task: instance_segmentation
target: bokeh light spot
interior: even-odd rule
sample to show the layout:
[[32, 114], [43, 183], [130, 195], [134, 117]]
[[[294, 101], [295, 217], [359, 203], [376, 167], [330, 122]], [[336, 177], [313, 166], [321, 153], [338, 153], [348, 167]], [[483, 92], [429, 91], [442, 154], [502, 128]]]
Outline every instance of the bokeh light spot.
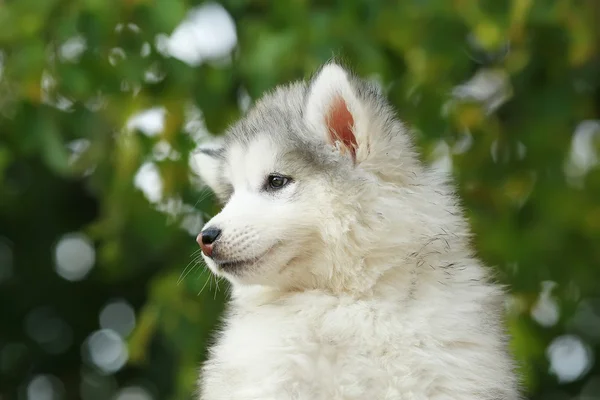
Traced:
[[547, 350], [547, 356], [550, 362], [550, 372], [556, 375], [560, 383], [567, 383], [575, 381], [581, 378], [589, 369], [593, 363], [591, 351], [585, 343], [578, 337], [574, 335], [563, 335], [554, 339]]
[[64, 398], [64, 387], [61, 381], [57, 378], [51, 375], [37, 375], [28, 383], [26, 391], [28, 400], [59, 400]]
[[102, 310], [99, 317], [100, 326], [104, 329], [109, 329], [114, 331], [123, 337], [127, 337], [135, 327], [136, 322], [135, 313], [133, 307], [124, 300], [116, 300], [107, 304]]
[[101, 329], [91, 334], [86, 341], [84, 346], [85, 350], [84, 357], [94, 366], [104, 373], [111, 374], [121, 369], [128, 359], [128, 352], [125, 343], [118, 333], [111, 329]]
[[78, 281], [84, 279], [94, 266], [95, 260], [95, 250], [93, 244], [88, 237], [80, 233], [73, 233], [63, 236], [58, 242], [55, 251], [55, 267], [57, 274], [69, 281]]

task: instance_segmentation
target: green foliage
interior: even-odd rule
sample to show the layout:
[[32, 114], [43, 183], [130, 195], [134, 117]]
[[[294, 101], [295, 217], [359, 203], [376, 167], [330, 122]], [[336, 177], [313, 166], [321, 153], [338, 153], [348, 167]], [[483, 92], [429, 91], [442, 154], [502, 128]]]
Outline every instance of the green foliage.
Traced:
[[[450, 163], [475, 234], [474, 243], [478, 253], [512, 289], [507, 319], [529, 398], [598, 398], [600, 342], [600, 173], [597, 162], [600, 143], [600, 3], [592, 0], [505, 0], [307, 1], [226, 0], [221, 3], [236, 23], [238, 43], [231, 54], [209, 55], [191, 65], [164, 52], [165, 40], [200, 2], [189, 0], [70, 1], [62, 0], [0, 1], [0, 353], [0, 398], [33, 398], [39, 373], [51, 375], [50, 384], [64, 398], [106, 399], [129, 385], [144, 387], [156, 399], [188, 399], [192, 395], [199, 365], [226, 298], [226, 283], [214, 281], [198, 263], [194, 235], [202, 219], [218, 210], [210, 195], [199, 190], [190, 171], [191, 154], [207, 131], [217, 135], [244, 112], [246, 102], [278, 84], [310, 75], [319, 65], [333, 56], [341, 57], [361, 75], [381, 81], [402, 118], [413, 127], [428, 162]], [[101, 372], [90, 353], [90, 334], [108, 325], [99, 315], [113, 299], [124, 299], [136, 312], [135, 330], [121, 333], [128, 346], [128, 363], [116, 371]], [[562, 346], [562, 367], [574, 374], [572, 381], [560, 381], [551, 370], [553, 354], [565, 334], [571, 346]], [[154, 130], [131, 123], [134, 115], [151, 108], [162, 123]], [[186, 48], [222, 42], [223, 31], [204, 30], [200, 42], [188, 41]], [[157, 178], [155, 195], [142, 192], [135, 182], [141, 175]], [[70, 233], [78, 233], [76, 247], [63, 254], [58, 249]], [[60, 268], [67, 261], [91, 272], [78, 277]], [[554, 289], [542, 291], [543, 281], [554, 281]], [[462, 85], [475, 77], [480, 85]]]

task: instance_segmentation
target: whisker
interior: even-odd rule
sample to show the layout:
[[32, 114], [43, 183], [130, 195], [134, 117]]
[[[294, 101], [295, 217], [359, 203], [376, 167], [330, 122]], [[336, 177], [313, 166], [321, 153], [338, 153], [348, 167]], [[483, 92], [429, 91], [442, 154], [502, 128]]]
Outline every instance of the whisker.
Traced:
[[203, 201], [211, 194], [211, 190], [209, 188], [205, 188], [200, 191], [200, 195], [198, 199], [194, 205], [194, 209], [201, 201]]
[[201, 251], [200, 247], [199, 249], [198, 249], [191, 254], [190, 257], [192, 257], [198, 255]]
[[206, 280], [204, 284], [198, 293], [198, 295], [202, 294], [202, 293], [204, 290], [206, 286], [211, 278], [211, 275], [209, 275]]
[[220, 278], [219, 277], [215, 277], [216, 289], [214, 293], [213, 300], [216, 300], [217, 293], [218, 293], [220, 288], [219, 287], [219, 282]]
[[178, 285], [188, 276], [191, 271], [195, 269], [197, 263], [198, 265], [199, 263], [199, 257], [195, 258], [189, 262], [180, 275], [179, 280], [178, 278], [177, 285]]

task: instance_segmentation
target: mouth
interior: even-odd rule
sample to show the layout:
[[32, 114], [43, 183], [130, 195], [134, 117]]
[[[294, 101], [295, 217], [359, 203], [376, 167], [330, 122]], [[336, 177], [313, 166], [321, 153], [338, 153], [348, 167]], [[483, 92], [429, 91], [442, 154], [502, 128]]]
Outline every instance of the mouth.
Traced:
[[215, 261], [215, 263], [218, 267], [219, 269], [227, 272], [228, 271], [236, 270], [247, 266], [253, 265], [256, 261], [254, 260], [236, 260], [232, 261]]
[[229, 260], [213, 259], [213, 261], [220, 270], [231, 273], [237, 271], [241, 269], [246, 269], [255, 265], [265, 258], [268, 254], [272, 252], [275, 246], [273, 246], [265, 252], [258, 256], [247, 259], [237, 260]]
[[240, 260], [218, 260], [220, 259], [213, 260], [219, 269], [226, 272], [232, 272], [244, 268], [250, 267], [256, 264], [266, 256], [269, 250], [261, 255], [250, 259]]

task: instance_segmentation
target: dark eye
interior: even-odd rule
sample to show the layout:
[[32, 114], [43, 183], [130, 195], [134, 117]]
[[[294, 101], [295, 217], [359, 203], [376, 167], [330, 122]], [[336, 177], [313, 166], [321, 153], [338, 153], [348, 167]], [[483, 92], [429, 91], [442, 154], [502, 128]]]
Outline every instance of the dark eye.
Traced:
[[268, 183], [268, 189], [272, 189], [275, 190], [280, 189], [287, 185], [290, 181], [290, 178], [280, 175], [276, 174], [272, 174], [268, 176], [267, 185]]

